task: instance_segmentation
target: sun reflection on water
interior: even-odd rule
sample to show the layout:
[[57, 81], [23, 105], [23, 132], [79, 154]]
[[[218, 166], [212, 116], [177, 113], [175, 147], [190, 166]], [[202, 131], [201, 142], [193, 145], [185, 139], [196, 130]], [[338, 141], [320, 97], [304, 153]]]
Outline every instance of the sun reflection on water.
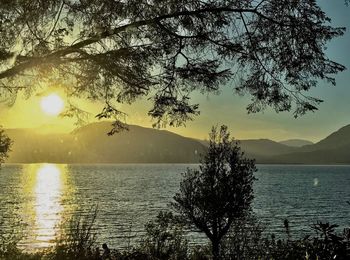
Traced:
[[63, 219], [64, 213], [64, 208], [62, 204], [62, 201], [67, 192], [66, 182], [67, 174], [67, 170], [65, 165], [47, 164], [38, 164], [34, 165], [30, 165], [24, 173], [25, 189], [26, 193], [31, 195], [24, 213], [28, 221], [30, 232], [28, 239], [33, 248], [42, 248], [52, 246], [60, 232], [60, 225]]
[[41, 246], [47, 246], [51, 241], [55, 239], [57, 225], [60, 223], [63, 207], [61, 203], [62, 191], [62, 173], [60, 169], [56, 166], [51, 164], [45, 164], [38, 169], [36, 177], [35, 196], [36, 230], [37, 230], [36, 237], [36, 241], [40, 242]]

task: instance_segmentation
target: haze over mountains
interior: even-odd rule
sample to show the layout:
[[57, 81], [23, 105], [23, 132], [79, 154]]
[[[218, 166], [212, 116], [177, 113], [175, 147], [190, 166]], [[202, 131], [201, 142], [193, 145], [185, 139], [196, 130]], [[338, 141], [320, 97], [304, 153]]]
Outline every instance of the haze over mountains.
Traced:
[[331, 134], [322, 140], [312, 145], [307, 145], [302, 147], [291, 153], [283, 154], [269, 159], [266, 163], [287, 163], [316, 164], [350, 164], [350, 125], [346, 125], [348, 126], [343, 127], [337, 131]]
[[[68, 134], [54, 133], [48, 133], [31, 129], [6, 129], [7, 133], [14, 142], [13, 149], [7, 162], [14, 163], [39, 163], [43, 162], [56, 163], [197, 163], [202, 153], [206, 150], [207, 142], [181, 136], [168, 131], [131, 125], [130, 130], [110, 136], [106, 134], [111, 128], [110, 122], [98, 122], [81, 127]], [[315, 144], [304, 140], [289, 140], [281, 142], [277, 142], [267, 139], [241, 140], [240, 145], [248, 157], [254, 158], [260, 163], [327, 164], [350, 164], [350, 125], [348, 125]]]
[[311, 145], [314, 143], [312, 142], [307, 140], [299, 139], [291, 139], [287, 140], [278, 142], [280, 143], [288, 146], [295, 147], [301, 147], [307, 145]]
[[30, 129], [10, 129], [6, 131], [10, 138], [14, 140], [14, 144], [8, 162], [33, 163], [43, 162], [62, 163], [186, 163], [197, 162], [199, 158], [199, 154], [203, 152], [205, 148], [202, 144], [189, 138], [183, 137], [170, 132], [135, 126], [130, 126], [130, 130], [119, 133], [112, 136], [106, 135], [111, 129], [111, 122], [100, 122], [90, 124], [79, 128], [68, 134], [42, 134]]

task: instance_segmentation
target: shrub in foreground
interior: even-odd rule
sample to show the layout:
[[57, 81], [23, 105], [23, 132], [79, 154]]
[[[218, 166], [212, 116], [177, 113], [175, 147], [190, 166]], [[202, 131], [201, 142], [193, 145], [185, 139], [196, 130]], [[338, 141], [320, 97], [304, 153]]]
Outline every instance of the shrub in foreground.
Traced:
[[188, 242], [184, 236], [184, 225], [182, 220], [175, 216], [170, 212], [160, 212], [157, 217], [156, 220], [151, 222], [146, 225], [146, 236], [141, 246], [141, 251], [153, 259], [176, 260], [187, 259], [188, 253], [189, 251], [188, 246]]

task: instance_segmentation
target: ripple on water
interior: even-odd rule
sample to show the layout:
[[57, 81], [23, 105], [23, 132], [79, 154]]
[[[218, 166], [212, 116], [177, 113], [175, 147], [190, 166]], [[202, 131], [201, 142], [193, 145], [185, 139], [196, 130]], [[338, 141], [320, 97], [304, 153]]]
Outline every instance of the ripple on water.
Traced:
[[[54, 241], [61, 232], [61, 223], [74, 214], [87, 214], [93, 206], [98, 206], [98, 215], [96, 221], [96, 228], [99, 232], [99, 242], [107, 241], [112, 247], [121, 248], [132, 242], [139, 240], [143, 233], [145, 224], [154, 218], [160, 210], [167, 210], [174, 194], [178, 191], [181, 174], [187, 167], [196, 167], [196, 165], [167, 164], [135, 165], [65, 165], [35, 164], [33, 165], [5, 165], [0, 172], [0, 223], [4, 222], [1, 228], [4, 232], [13, 232], [12, 227], [17, 226], [16, 232], [22, 231], [25, 237], [22, 241], [22, 245], [27, 248], [39, 248], [53, 245]], [[255, 199], [253, 203], [254, 210], [259, 217], [266, 225], [269, 232], [278, 233], [284, 232], [283, 220], [289, 218], [292, 234], [299, 236], [309, 231], [312, 224], [319, 220], [332, 222], [344, 227], [349, 225], [349, 205], [345, 202], [350, 200], [350, 166], [313, 166], [261, 165], [256, 175], [258, 179], [254, 185]], [[203, 241], [204, 236], [197, 233], [190, 233], [189, 238], [196, 243]]]

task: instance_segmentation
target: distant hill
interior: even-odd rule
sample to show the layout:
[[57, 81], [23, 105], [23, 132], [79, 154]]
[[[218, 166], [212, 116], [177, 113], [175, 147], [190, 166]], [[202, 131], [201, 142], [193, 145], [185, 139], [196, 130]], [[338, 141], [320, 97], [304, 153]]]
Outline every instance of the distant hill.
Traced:
[[307, 145], [300, 148], [294, 152], [280, 155], [279, 156], [271, 157], [264, 161], [266, 163], [289, 163], [298, 164], [296, 163], [305, 164], [350, 164], [350, 125], [346, 125], [348, 126], [343, 127], [337, 131], [331, 134], [322, 140], [312, 145]]
[[[347, 145], [350, 145], [350, 125], [347, 125], [334, 132], [314, 145], [310, 145], [303, 147], [302, 151], [313, 151], [322, 150], [335, 149], [340, 148]], [[350, 153], [349, 151], [349, 155], [350, 157]]]
[[289, 140], [281, 141], [278, 143], [282, 144], [292, 147], [302, 147], [306, 145], [313, 145], [314, 143], [310, 141], [301, 139], [287, 139]]
[[327, 149], [319, 150], [308, 152], [304, 152], [302, 151], [294, 153], [289, 154], [285, 154], [273, 157], [267, 158], [262, 163], [283, 164], [326, 164], [324, 165], [331, 164], [350, 164], [350, 145], [345, 145], [336, 149]]
[[195, 140], [178, 135], [168, 131], [147, 128], [131, 125], [129, 131], [125, 131], [108, 137], [107, 134], [111, 128], [110, 122], [97, 122], [77, 129], [69, 134], [41, 134], [29, 129], [11, 129], [5, 130], [14, 141], [13, 149], [7, 162], [32, 163], [44, 162], [61, 163], [191, 163], [199, 161], [199, 155], [204, 152], [205, 146]]
[[[61, 134], [57, 133], [49, 134], [42, 131], [36, 131], [32, 129], [9, 129], [5, 130], [14, 141], [13, 149], [7, 162], [20, 163], [38, 163], [42, 162], [61, 163], [197, 163], [202, 153], [207, 149], [208, 142], [184, 137], [165, 130], [160, 130], [131, 125], [129, 130], [110, 136], [106, 136], [111, 128], [111, 122], [98, 122], [81, 127], [68, 134]], [[286, 164], [350, 164], [350, 124], [331, 134], [320, 142], [299, 147], [294, 147], [266, 139], [240, 140], [240, 146], [248, 157], [256, 159], [257, 163]]]
[[[306, 140], [292, 139], [281, 142], [276, 142], [266, 139], [241, 140], [239, 144], [248, 157], [255, 158], [257, 163], [268, 164], [350, 164], [350, 125], [348, 125], [331, 134], [322, 140], [314, 144]], [[206, 146], [208, 142], [202, 141]]]
[[243, 151], [250, 157], [254, 157], [257, 159], [263, 157], [268, 157], [283, 154], [294, 152], [296, 149], [293, 147], [288, 146], [268, 139], [251, 139], [247, 140], [242, 140], [240, 141], [240, 145]]
[[[290, 153], [296, 151], [296, 148], [285, 145], [268, 139], [249, 139], [247, 140], [239, 140], [239, 144], [242, 150], [245, 154], [247, 157], [256, 159], [258, 163], [259, 162], [262, 163], [267, 159], [273, 156]], [[207, 146], [209, 145], [208, 141], [200, 141], [203, 145]]]

